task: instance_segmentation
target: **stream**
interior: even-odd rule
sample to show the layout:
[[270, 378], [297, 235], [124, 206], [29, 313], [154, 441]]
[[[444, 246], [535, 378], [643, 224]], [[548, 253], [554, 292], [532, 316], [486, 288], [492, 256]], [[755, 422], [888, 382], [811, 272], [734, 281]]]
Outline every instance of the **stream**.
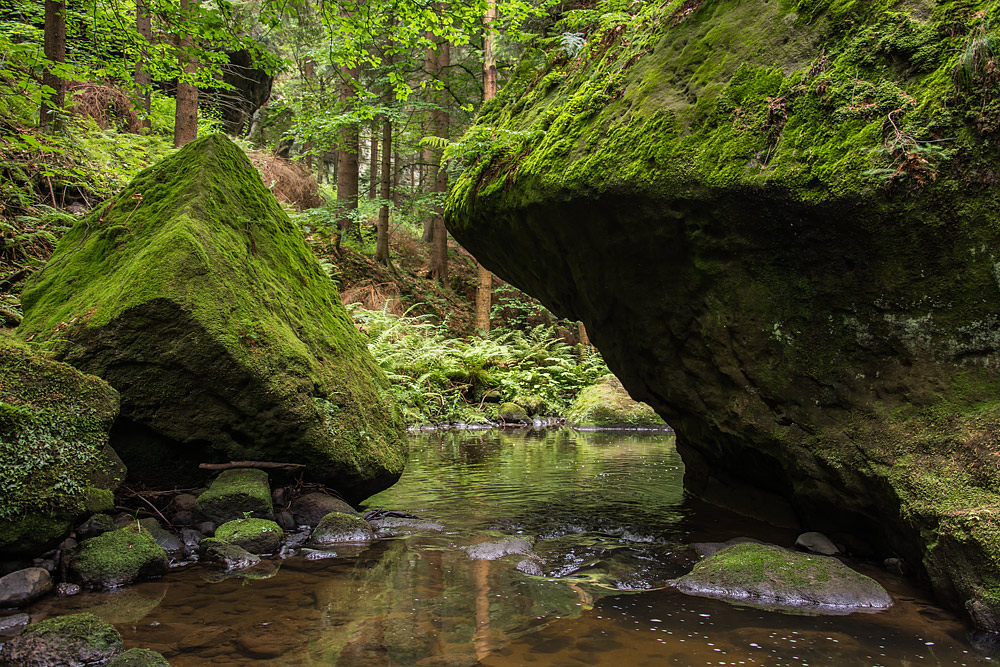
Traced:
[[[399, 665], [484, 666], [785, 665], [889, 666], [993, 664], [990, 658], [969, 646], [966, 626], [956, 616], [931, 604], [913, 583], [870, 566], [851, 564], [886, 586], [897, 604], [887, 611], [839, 616], [793, 615], [734, 606], [720, 601], [686, 596], [666, 586], [666, 581], [687, 571], [695, 560], [687, 544], [746, 536], [790, 547], [796, 534], [727, 513], [689, 497], [682, 488], [683, 466], [670, 433], [581, 433], [566, 429], [508, 431], [444, 431], [412, 434], [409, 467], [395, 486], [365, 501], [364, 507], [405, 510], [445, 527], [338, 551], [337, 557], [315, 561], [297, 557], [274, 561], [266, 571], [220, 580], [199, 564], [173, 570], [163, 579], [108, 593], [87, 592], [67, 599], [47, 598], [29, 608], [34, 618], [89, 610], [115, 624], [129, 645], [163, 652], [174, 667], [210, 665]], [[533, 541], [533, 549], [494, 560], [472, 560], [464, 548], [514, 537]]]

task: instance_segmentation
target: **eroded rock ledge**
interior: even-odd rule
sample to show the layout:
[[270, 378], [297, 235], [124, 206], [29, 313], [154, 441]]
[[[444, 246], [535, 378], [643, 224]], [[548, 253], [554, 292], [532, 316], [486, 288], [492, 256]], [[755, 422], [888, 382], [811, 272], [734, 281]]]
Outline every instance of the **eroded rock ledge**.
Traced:
[[557, 56], [543, 72], [521, 72], [454, 152], [464, 171], [449, 196], [448, 228], [488, 269], [535, 296], [557, 313], [584, 321], [594, 341], [635, 399], [650, 403], [677, 432], [690, 488], [723, 503], [760, 507], [766, 504], [864, 554], [905, 557], [927, 579], [941, 600], [967, 612], [978, 626], [1000, 630], [1000, 445], [998, 306], [1000, 302], [1000, 194], [993, 185], [1000, 167], [993, 143], [1000, 108], [985, 102], [991, 85], [975, 67], [966, 72], [959, 55], [975, 44], [988, 3], [786, 2], [706, 0], [693, 12], [675, 15], [651, 8], [613, 34], [596, 28], [579, 56]]

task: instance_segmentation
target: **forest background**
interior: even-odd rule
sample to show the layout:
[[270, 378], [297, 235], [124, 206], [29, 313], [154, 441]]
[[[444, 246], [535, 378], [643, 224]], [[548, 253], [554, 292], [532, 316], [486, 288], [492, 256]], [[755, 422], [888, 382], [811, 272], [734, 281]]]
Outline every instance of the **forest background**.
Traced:
[[554, 60], [574, 57], [588, 39], [614, 27], [644, 6], [628, 0], [443, 0], [435, 2], [416, 0], [249, 0], [0, 0], [0, 324], [13, 329], [20, 320], [19, 286], [48, 258], [62, 234], [146, 167], [198, 136], [223, 131], [239, 143], [314, 249], [396, 389], [409, 423], [482, 422], [510, 417], [515, 405], [526, 416], [564, 415], [581, 391], [609, 373], [580, 324], [559, 320], [535, 301], [489, 274], [447, 236], [441, 213], [449, 178], [462, 168], [461, 153], [498, 140], [486, 132], [456, 144], [479, 110], [514, 71], [530, 78]]

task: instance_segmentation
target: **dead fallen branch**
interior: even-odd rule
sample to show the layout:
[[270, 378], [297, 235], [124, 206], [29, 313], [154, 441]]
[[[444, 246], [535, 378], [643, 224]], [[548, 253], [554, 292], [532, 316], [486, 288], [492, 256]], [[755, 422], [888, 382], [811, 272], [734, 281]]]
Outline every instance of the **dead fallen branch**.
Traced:
[[227, 463], [203, 463], [198, 466], [202, 469], [213, 470], [225, 470], [237, 468], [252, 468], [265, 469], [294, 470], [306, 467], [305, 464], [271, 462], [251, 461], [234, 461]]

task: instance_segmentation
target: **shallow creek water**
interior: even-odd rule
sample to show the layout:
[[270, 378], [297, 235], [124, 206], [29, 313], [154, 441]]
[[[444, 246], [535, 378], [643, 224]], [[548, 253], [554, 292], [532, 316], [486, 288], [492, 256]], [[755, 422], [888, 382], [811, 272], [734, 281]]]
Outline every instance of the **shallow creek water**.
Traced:
[[[85, 593], [63, 600], [49, 599], [29, 609], [35, 617], [89, 610], [117, 625], [129, 645], [160, 650], [175, 667], [210, 665], [486, 665], [588, 665], [622, 667], [637, 665], [866, 665], [984, 665], [992, 662], [966, 643], [967, 628], [953, 615], [934, 606], [906, 581], [863, 566], [893, 594], [897, 605], [884, 612], [843, 616], [802, 616], [737, 607], [720, 601], [689, 597], [665, 587], [666, 580], [684, 573], [692, 563], [688, 542], [722, 540], [743, 535], [790, 546], [796, 535], [723, 512], [687, 497], [682, 488], [683, 467], [670, 434], [578, 433], [563, 428], [540, 431], [436, 432], [412, 435], [412, 454], [406, 473], [394, 487], [368, 500], [364, 506], [405, 510], [443, 524], [445, 530], [387, 539], [326, 560], [276, 559], [269, 575], [212, 581], [208, 570], [198, 565], [172, 570], [166, 578], [113, 593]], [[545, 576], [529, 576], [515, 569], [522, 556], [472, 561], [461, 547], [512, 535], [535, 537], [536, 562]]]

